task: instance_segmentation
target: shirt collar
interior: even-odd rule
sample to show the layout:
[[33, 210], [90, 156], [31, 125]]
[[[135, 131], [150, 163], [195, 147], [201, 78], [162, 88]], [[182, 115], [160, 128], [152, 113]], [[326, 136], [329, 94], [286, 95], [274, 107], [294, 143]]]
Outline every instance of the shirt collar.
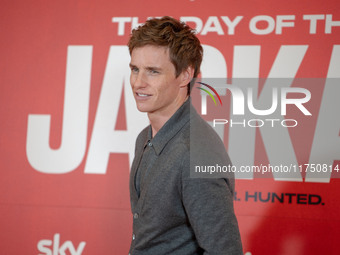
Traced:
[[151, 141], [153, 147], [157, 155], [159, 155], [162, 151], [165, 146], [182, 128], [189, 120], [190, 118], [190, 114], [191, 98], [189, 97], [183, 104], [171, 117], [163, 126], [157, 133], [153, 139], [152, 136], [152, 129], [151, 125], [149, 126], [148, 135], [148, 141]]

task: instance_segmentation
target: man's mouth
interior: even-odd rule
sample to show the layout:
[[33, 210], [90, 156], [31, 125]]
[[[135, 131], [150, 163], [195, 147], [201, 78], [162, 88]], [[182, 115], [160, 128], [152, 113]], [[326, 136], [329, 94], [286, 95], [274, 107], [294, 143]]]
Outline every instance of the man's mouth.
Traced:
[[142, 97], [147, 97], [152, 95], [141, 93], [136, 93], [137, 96]]

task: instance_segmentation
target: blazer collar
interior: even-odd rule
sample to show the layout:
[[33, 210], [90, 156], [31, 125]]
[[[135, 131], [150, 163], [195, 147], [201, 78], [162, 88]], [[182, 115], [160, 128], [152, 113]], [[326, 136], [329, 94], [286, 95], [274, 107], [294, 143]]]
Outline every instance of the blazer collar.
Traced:
[[162, 151], [166, 145], [183, 127], [189, 120], [190, 118], [191, 98], [189, 97], [183, 104], [172, 116], [163, 126], [157, 133], [153, 139], [152, 136], [152, 130], [151, 125], [149, 126], [147, 142], [150, 141], [152, 144], [157, 155], [159, 155]]

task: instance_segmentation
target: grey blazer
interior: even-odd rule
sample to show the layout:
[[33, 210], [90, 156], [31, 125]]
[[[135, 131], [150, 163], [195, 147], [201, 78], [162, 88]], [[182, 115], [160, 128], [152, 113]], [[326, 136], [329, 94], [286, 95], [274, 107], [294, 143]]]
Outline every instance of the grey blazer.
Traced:
[[[183, 255], [206, 254], [204, 255], [242, 254], [242, 247], [237, 220], [234, 213], [233, 204], [234, 178], [229, 172], [224, 178], [205, 178], [212, 176], [194, 174], [195, 165], [230, 165], [231, 163], [222, 142], [213, 129], [196, 113], [189, 98], [159, 131], [153, 139], [150, 126], [144, 129], [139, 135], [136, 141], [135, 157], [132, 165], [130, 177], [130, 190], [131, 208], [133, 216], [133, 234], [129, 255], [160, 255], [164, 254]], [[136, 177], [137, 169], [141, 173], [136, 184]]]

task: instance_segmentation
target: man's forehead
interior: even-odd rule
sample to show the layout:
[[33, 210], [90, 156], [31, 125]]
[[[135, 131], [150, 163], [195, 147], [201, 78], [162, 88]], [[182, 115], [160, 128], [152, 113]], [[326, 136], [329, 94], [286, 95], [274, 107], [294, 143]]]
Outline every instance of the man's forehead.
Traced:
[[140, 54], [144, 55], [147, 57], [162, 57], [166, 56], [169, 57], [169, 48], [164, 46], [150, 45], [147, 45], [143, 46], [137, 47], [132, 50], [131, 57], [133, 57]]
[[131, 61], [130, 65], [137, 66], [141, 65], [146, 66], [156, 66], [160, 67], [165, 64], [171, 63], [172, 64], [170, 59], [169, 52], [169, 48], [164, 46], [148, 45], [143, 46], [134, 48], [131, 54]]

